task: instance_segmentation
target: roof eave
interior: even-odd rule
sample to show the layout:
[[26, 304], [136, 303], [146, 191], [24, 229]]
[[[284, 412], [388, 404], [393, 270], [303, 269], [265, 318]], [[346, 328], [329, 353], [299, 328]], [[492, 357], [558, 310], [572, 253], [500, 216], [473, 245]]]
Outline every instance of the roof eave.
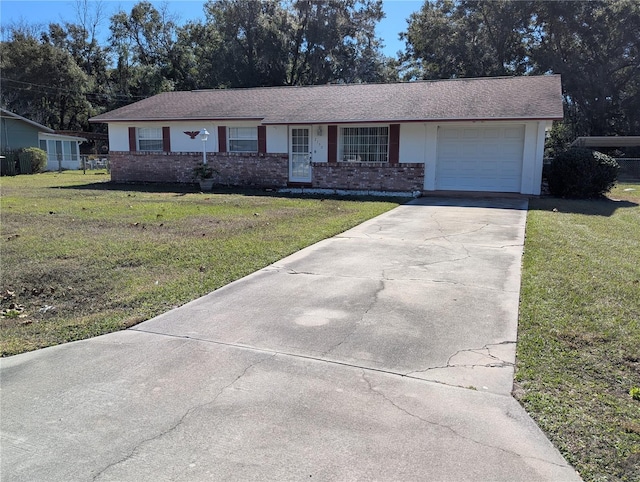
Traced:
[[405, 118], [387, 119], [306, 119], [277, 119], [269, 120], [264, 118], [252, 117], [196, 117], [174, 118], [151, 118], [103, 119], [91, 118], [88, 122], [97, 123], [122, 123], [145, 122], [182, 122], [186, 121], [215, 122], [242, 121], [256, 121], [260, 122], [264, 125], [297, 125], [320, 124], [351, 124], [374, 123], [405, 123], [428, 122], [475, 122], [498, 121], [537, 121], [546, 120], [550, 121], [563, 120], [562, 116], [511, 116], [507, 117], [455, 118], [425, 118], [409, 119]]
[[94, 123], [108, 123], [141, 122], [171, 122], [194, 121], [210, 122], [229, 121], [262, 121], [265, 117], [207, 117], [202, 116], [198, 117], [184, 117], [180, 118], [162, 117], [134, 118], [110, 118], [102, 119], [98, 117], [89, 118], [89, 122]]
[[42, 132], [39, 134], [42, 134], [48, 138], [59, 139], [63, 140], [68, 140], [80, 142], [87, 142], [87, 139], [83, 137], [66, 135], [64, 134], [58, 134], [54, 132], [52, 133], [46, 132]]
[[325, 119], [293, 120], [277, 119], [279, 120], [267, 120], [263, 121], [263, 125], [291, 125], [328, 124], [352, 124], [375, 123], [385, 123], [389, 124], [394, 123], [443, 122], [477, 122], [500, 121], [551, 121], [562, 120], [563, 116], [527, 116], [525, 117], [512, 116], [508, 117], [493, 117], [471, 118], [432, 118], [406, 119], [381, 119], [377, 120], [367, 119], [347, 119], [339, 120], [333, 119], [329, 120]]

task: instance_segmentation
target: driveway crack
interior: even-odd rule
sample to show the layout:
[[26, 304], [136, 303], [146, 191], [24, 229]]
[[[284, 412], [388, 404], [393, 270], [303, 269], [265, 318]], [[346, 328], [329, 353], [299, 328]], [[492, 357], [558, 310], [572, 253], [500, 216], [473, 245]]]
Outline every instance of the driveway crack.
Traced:
[[384, 292], [385, 286], [385, 280], [383, 279], [379, 281], [378, 287], [372, 297], [370, 304], [362, 314], [359, 320], [355, 322], [353, 328], [340, 342], [323, 352], [320, 356], [321, 358], [325, 356], [338, 348], [348, 341], [349, 338], [364, 324], [365, 318], [368, 314], [375, 306], [379, 300], [380, 293]]
[[375, 388], [367, 377], [363, 369], [362, 375], [362, 379], [367, 383], [369, 390], [377, 395], [396, 409], [410, 417], [429, 425], [439, 427], [449, 431], [459, 438], [484, 447], [495, 449], [508, 454], [524, 459], [537, 460], [559, 467], [567, 467], [567, 464], [561, 464], [541, 458], [528, 456], [499, 446], [483, 442], [461, 433], [449, 425], [432, 421], [412, 412], [401, 406], [381, 391]]
[[[331, 273], [317, 273], [306, 271], [298, 271], [290, 268], [280, 267], [270, 267], [263, 270], [275, 271], [291, 275], [303, 275], [321, 277], [344, 279], [369, 280], [400, 281], [406, 282], [407, 281], [437, 283], [441, 283], [493, 291], [511, 293], [518, 292], [515, 290], [509, 290], [483, 285], [468, 284], [456, 281], [431, 278], [411, 277], [390, 277], [384, 273], [380, 276], [360, 276]], [[431, 263], [424, 263], [419, 266], [429, 266], [442, 263], [448, 263], [460, 261], [472, 257], [468, 253], [467, 256], [452, 259], [436, 261]]]
[[484, 229], [490, 225], [486, 223], [480, 227], [479, 228], [463, 232], [448, 235], [445, 237], [453, 237], [471, 234], [476, 233]]
[[226, 390], [230, 388], [246, 375], [248, 371], [256, 366], [274, 358], [278, 353], [273, 354], [249, 365], [232, 381], [220, 389], [213, 399], [190, 408], [171, 426], [159, 433], [153, 436], [138, 442], [129, 453], [120, 459], [106, 466], [95, 475], [92, 480], [96, 481], [105, 473], [112, 468], [125, 462], [132, 458], [142, 446], [159, 439], [174, 431], [183, 424], [186, 419], [195, 411], [207, 406], [215, 404], [218, 399]]
[[452, 263], [464, 260], [470, 258], [471, 256], [467, 249], [463, 246], [461, 247], [466, 251], [466, 255], [458, 258], [449, 259], [437, 261], [432, 262], [422, 263], [422, 266], [431, 266], [444, 263]]
[[467, 231], [457, 233], [445, 234], [443, 229], [440, 223], [434, 215], [432, 215], [431, 218], [437, 226], [437, 230], [442, 234], [431, 237], [431, 236], [424, 239], [424, 241], [431, 241], [437, 239], [443, 239], [449, 242], [452, 242], [447, 238], [471, 234], [478, 232], [484, 229], [490, 225], [488, 222], [484, 224], [478, 228]]
[[[505, 341], [497, 343], [490, 343], [486, 344], [480, 348], [461, 349], [449, 356], [445, 365], [431, 367], [420, 370], [414, 370], [405, 374], [410, 375], [418, 373], [425, 373], [432, 370], [451, 368], [477, 368], [481, 367], [492, 368], [514, 367], [515, 363], [501, 358], [493, 353], [491, 347], [495, 347], [503, 345], [516, 344], [516, 341]], [[481, 356], [479, 362], [464, 362], [464, 357], [469, 354]], [[455, 362], [456, 357], [462, 358], [463, 362]]]

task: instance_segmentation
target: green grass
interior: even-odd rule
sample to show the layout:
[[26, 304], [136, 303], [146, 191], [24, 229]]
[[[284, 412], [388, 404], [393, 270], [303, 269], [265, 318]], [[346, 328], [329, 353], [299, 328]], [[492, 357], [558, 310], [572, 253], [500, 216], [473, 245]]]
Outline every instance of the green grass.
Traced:
[[[2, 251], [1, 305], [6, 314], [0, 321], [0, 348], [3, 356], [122, 329], [182, 304], [271, 263], [307, 245], [337, 233], [396, 206], [397, 200], [310, 199], [254, 193], [203, 194], [193, 191], [149, 186], [119, 187], [106, 183], [107, 175], [68, 173], [0, 178], [1, 206], [0, 247]], [[518, 399], [586, 481], [640, 481], [640, 402], [632, 394], [640, 379], [640, 185], [625, 184], [614, 189], [609, 200], [578, 201], [543, 198], [531, 200], [523, 265], [516, 379]]]
[[1, 307], [5, 313], [0, 322], [0, 353], [5, 356], [123, 329], [201, 296], [320, 240], [332, 236], [398, 205], [399, 200], [317, 199], [252, 192], [207, 194], [185, 188], [149, 186], [113, 186], [105, 173], [84, 175], [79, 171], [68, 171], [61, 174], [54, 173], [0, 178], [1, 202], [0, 248], [2, 252]]
[[633, 399], [631, 389], [640, 386], [640, 206], [640, 185], [622, 184], [610, 194], [611, 200], [567, 200], [544, 198], [532, 200], [528, 212], [521, 295], [516, 381], [520, 388], [517, 395], [524, 407], [586, 481], [640, 481], [640, 401]]

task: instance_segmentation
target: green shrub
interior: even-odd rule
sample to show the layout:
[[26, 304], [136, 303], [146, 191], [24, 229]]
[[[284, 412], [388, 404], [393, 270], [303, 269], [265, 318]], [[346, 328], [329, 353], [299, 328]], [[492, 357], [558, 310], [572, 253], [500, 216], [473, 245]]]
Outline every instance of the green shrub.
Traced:
[[47, 153], [43, 150], [39, 148], [33, 147], [28, 147], [20, 150], [19, 154], [19, 158], [22, 166], [23, 161], [29, 165], [30, 165], [30, 173], [36, 173], [42, 172], [46, 169], [47, 159]]
[[584, 148], [572, 148], [559, 153], [554, 159], [548, 171], [548, 181], [551, 194], [558, 197], [575, 198], [588, 198], [599, 197], [610, 190], [615, 184], [619, 167], [616, 161], [612, 158], [599, 152]]

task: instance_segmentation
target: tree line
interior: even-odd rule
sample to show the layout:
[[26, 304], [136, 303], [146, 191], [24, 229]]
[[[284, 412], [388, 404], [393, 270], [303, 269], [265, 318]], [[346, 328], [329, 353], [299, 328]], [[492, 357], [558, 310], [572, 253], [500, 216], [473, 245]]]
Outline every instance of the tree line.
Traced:
[[639, 135], [640, 129], [640, 3], [634, 0], [555, 1], [551, 2], [492, 0], [428, 0], [409, 19], [400, 36], [406, 47], [393, 58], [382, 54], [383, 43], [374, 30], [384, 15], [381, 0], [209, 0], [204, 4], [202, 19], [180, 23], [166, 6], [158, 8], [146, 1], [139, 2], [129, 12], [120, 11], [110, 17], [108, 42], [101, 43], [96, 32], [105, 20], [101, 1], [77, 0], [76, 22], [53, 23], [43, 28], [22, 23], [3, 27], [3, 40], [0, 44], [0, 100], [3, 107], [59, 130], [89, 130], [88, 117], [165, 91], [180, 90], [365, 82], [387, 82], [506, 75], [562, 74], [566, 121], [556, 126], [554, 135], [558, 142], [567, 142], [579, 135]]

